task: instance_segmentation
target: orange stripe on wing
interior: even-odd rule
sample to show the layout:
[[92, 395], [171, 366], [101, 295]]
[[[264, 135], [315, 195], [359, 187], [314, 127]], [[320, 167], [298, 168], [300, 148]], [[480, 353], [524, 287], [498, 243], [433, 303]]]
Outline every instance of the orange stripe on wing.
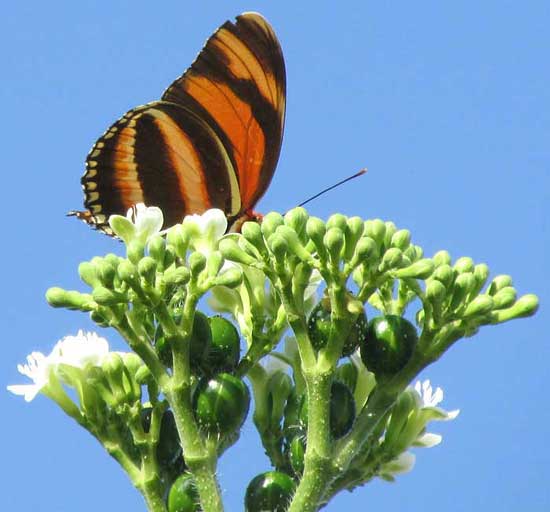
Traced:
[[162, 111], [156, 109], [150, 111], [150, 115], [155, 118], [155, 123], [165, 142], [165, 149], [174, 173], [177, 175], [180, 191], [188, 211], [200, 212], [209, 208], [211, 204], [205, 180], [205, 173], [198, 153], [193, 142], [186, 133], [182, 131], [178, 125], [172, 118]]
[[263, 131], [253, 115], [250, 104], [240, 99], [229, 86], [219, 83], [214, 83], [208, 78], [204, 76], [194, 76], [185, 82], [185, 90], [207, 110], [229, 140], [231, 144], [238, 173], [241, 193], [241, 203], [246, 204], [253, 193], [257, 190], [259, 183], [259, 173], [264, 160], [265, 146], [265, 139]]

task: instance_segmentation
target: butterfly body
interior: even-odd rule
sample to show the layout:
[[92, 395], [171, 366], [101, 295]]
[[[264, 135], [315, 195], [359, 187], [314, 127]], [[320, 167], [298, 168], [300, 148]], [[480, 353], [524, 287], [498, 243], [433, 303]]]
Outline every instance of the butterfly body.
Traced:
[[230, 229], [235, 230], [245, 219], [258, 217], [252, 210], [271, 182], [279, 156], [284, 126], [286, 86], [285, 70], [282, 51], [272, 28], [264, 18], [254, 12], [237, 16], [236, 23], [226, 22], [209, 39], [195, 61], [186, 72], [169, 86], [160, 100], [132, 109], [110, 127], [96, 143], [88, 155], [82, 183], [87, 211], [72, 213], [96, 228], [111, 234], [107, 221], [111, 214], [123, 214], [136, 203], [160, 207], [163, 212], [165, 228], [180, 222], [186, 214], [199, 213], [214, 207], [222, 209], [228, 217]]

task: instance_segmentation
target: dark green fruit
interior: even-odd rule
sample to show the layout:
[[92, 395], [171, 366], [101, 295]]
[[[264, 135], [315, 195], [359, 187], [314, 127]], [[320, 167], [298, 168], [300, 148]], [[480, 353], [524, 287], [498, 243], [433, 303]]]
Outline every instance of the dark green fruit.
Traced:
[[175, 480], [170, 489], [168, 497], [168, 512], [196, 512], [200, 511], [199, 498], [198, 493], [191, 475], [187, 473], [184, 473]]
[[[333, 381], [331, 389], [330, 414], [330, 428], [331, 434], [334, 439], [338, 439], [349, 432], [355, 420], [356, 413], [355, 406], [355, 401], [353, 395], [347, 386], [343, 383], [338, 381]], [[307, 425], [308, 417], [308, 404], [305, 394], [300, 411], [300, 421], [303, 425]]]
[[[200, 311], [195, 312], [191, 341], [190, 344], [190, 362], [193, 368], [195, 369], [201, 366], [205, 360], [210, 349], [212, 337], [208, 317]], [[173, 364], [172, 359], [172, 353], [170, 345], [171, 341], [165, 335], [160, 326], [155, 337], [155, 346], [160, 358], [164, 365], [171, 368]], [[179, 323], [180, 316], [176, 314], [175, 321]]]
[[220, 316], [212, 316], [209, 320], [212, 336], [210, 349], [207, 357], [208, 371], [212, 373], [231, 372], [235, 369], [239, 361], [240, 353], [240, 338], [237, 330], [233, 324], [228, 320]]
[[356, 366], [351, 362], [347, 362], [337, 367], [335, 375], [335, 380], [339, 381], [343, 383], [354, 393], [356, 387], [358, 375], [358, 370]]
[[366, 367], [378, 377], [390, 377], [397, 373], [407, 364], [413, 353], [418, 340], [417, 331], [413, 324], [401, 316], [393, 315], [387, 315], [373, 318], [369, 324], [366, 337], [360, 347], [361, 357]]
[[[325, 347], [329, 340], [331, 328], [331, 315], [330, 304], [325, 300], [321, 300], [314, 308], [311, 312], [308, 321], [308, 335], [315, 350], [319, 350]], [[364, 310], [358, 316], [354, 323], [351, 327], [343, 346], [342, 356], [349, 356], [354, 352], [365, 335], [368, 323]]]
[[195, 391], [193, 401], [195, 416], [200, 426], [209, 433], [224, 434], [233, 433], [241, 427], [247, 415], [250, 402], [250, 393], [245, 383], [235, 376], [225, 373], [221, 373], [215, 377], [201, 379]]
[[285, 512], [294, 493], [295, 489], [295, 484], [291, 477], [284, 473], [276, 471], [271, 471], [260, 474], [253, 478], [247, 488], [245, 498], [245, 512]]

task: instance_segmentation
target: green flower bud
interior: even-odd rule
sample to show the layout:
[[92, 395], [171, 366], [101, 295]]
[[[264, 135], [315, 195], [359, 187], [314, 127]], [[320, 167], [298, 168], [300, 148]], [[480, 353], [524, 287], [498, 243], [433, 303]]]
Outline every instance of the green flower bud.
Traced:
[[304, 467], [305, 451], [306, 447], [305, 445], [305, 441], [300, 435], [296, 435], [292, 440], [289, 447], [289, 454], [288, 454], [290, 463], [293, 470], [296, 475], [299, 476], [303, 474]]
[[312, 262], [313, 260], [311, 255], [304, 247], [300, 241], [297, 233], [291, 228], [287, 226], [283, 225], [278, 227], [274, 235], [280, 236], [284, 238], [289, 249], [292, 253], [298, 257], [301, 261]]
[[253, 245], [257, 249], [260, 254], [265, 256], [267, 253], [267, 249], [260, 225], [256, 222], [245, 222], [241, 229], [241, 233], [245, 239]]
[[462, 257], [458, 258], [452, 268], [459, 273], [472, 273], [474, 269], [474, 263], [471, 257]]
[[155, 259], [149, 256], [146, 256], [140, 260], [137, 266], [137, 269], [140, 276], [145, 279], [145, 281], [151, 285], [154, 285], [156, 276], [157, 263]]
[[435, 267], [433, 261], [430, 259], [425, 258], [417, 261], [408, 267], [397, 270], [394, 275], [399, 278], [410, 278], [425, 279], [429, 277], [433, 272]]
[[243, 280], [243, 270], [239, 267], [233, 267], [226, 270], [220, 275], [217, 276], [215, 280], [215, 284], [219, 286], [225, 286], [231, 288], [235, 288], [241, 284]]
[[420, 246], [412, 244], [411, 243], [404, 251], [404, 256], [408, 257], [411, 262], [417, 261], [423, 257], [423, 250]]
[[197, 276], [205, 269], [206, 265], [206, 258], [203, 253], [198, 252], [194, 252], [190, 254], [188, 261], [189, 268], [192, 276]]
[[306, 227], [306, 232], [309, 237], [315, 246], [318, 253], [321, 258], [326, 258], [326, 249], [323, 242], [326, 231], [326, 227], [322, 220], [316, 217], [310, 217], [307, 222]]
[[92, 297], [95, 302], [101, 305], [106, 306], [111, 306], [127, 302], [128, 300], [124, 294], [112, 291], [102, 286], [97, 286], [92, 293]]
[[208, 276], [213, 277], [217, 276], [224, 263], [223, 257], [219, 251], [214, 251], [209, 254], [207, 261], [207, 272]]
[[477, 288], [477, 292], [479, 292], [485, 284], [488, 278], [489, 274], [489, 267], [485, 264], [481, 264], [475, 265], [473, 273], [477, 283], [478, 283]]
[[190, 239], [192, 236], [197, 235], [196, 231], [196, 226], [193, 224], [187, 224], [183, 225], [177, 225], [172, 227], [167, 234], [167, 248], [172, 247], [175, 254], [181, 259], [185, 259], [189, 245]]
[[500, 289], [493, 297], [494, 309], [504, 309], [509, 307], [513, 305], [516, 299], [517, 294], [515, 289], [510, 286]]
[[364, 231], [364, 224], [363, 220], [359, 217], [355, 216], [347, 219], [347, 225], [344, 231], [345, 237], [345, 259], [349, 261], [353, 256], [355, 252], [356, 246]]
[[267, 238], [268, 246], [275, 259], [281, 262], [288, 253], [288, 244], [285, 238], [281, 236], [277, 233], [276, 233]]
[[450, 266], [446, 264], [442, 264], [439, 266], [437, 266], [431, 276], [431, 278], [438, 281], [443, 284], [446, 288], [450, 288], [453, 282], [454, 276], [454, 272]]
[[344, 214], [337, 213], [330, 216], [326, 223], [327, 230], [330, 230], [332, 228], [338, 228], [341, 232], [345, 232], [347, 225], [347, 218]]
[[82, 281], [92, 287], [99, 285], [100, 281], [96, 266], [89, 262], [81, 262], [78, 268], [79, 275]]
[[539, 304], [538, 297], [533, 294], [528, 294], [523, 296], [511, 307], [506, 309], [493, 312], [492, 319], [492, 323], [500, 323], [517, 318], [528, 317], [534, 315], [538, 309]]
[[187, 267], [178, 267], [176, 268], [171, 268], [165, 271], [163, 276], [164, 280], [167, 285], [182, 285], [187, 283], [190, 279], [191, 273]]
[[85, 294], [75, 291], [67, 291], [58, 287], [52, 287], [46, 291], [46, 301], [53, 307], [61, 307], [84, 311], [91, 311], [95, 309], [96, 305], [90, 294]]
[[334, 263], [338, 262], [340, 259], [344, 245], [344, 234], [342, 230], [336, 227], [330, 227], [327, 231], [324, 237], [324, 243], [327, 249], [331, 259]]
[[97, 310], [95, 310], [91, 311], [90, 316], [91, 320], [98, 325], [102, 327], [108, 327], [109, 325], [109, 321], [108, 316], [104, 310], [104, 308], [103, 307], [101, 311]]
[[451, 259], [450, 254], [446, 251], [445, 250], [441, 250], [434, 254], [433, 258], [432, 258], [436, 266], [438, 267], [442, 265], [449, 265], [450, 267]]
[[116, 267], [104, 259], [100, 259], [97, 263], [96, 267], [98, 275], [102, 284], [109, 288], [113, 287], [114, 280], [116, 273]]
[[493, 300], [490, 296], [485, 295], [481, 295], [474, 298], [468, 305], [461, 316], [465, 317], [469, 317], [479, 315], [483, 315], [488, 313], [492, 310], [494, 305]]
[[409, 231], [405, 229], [396, 231], [392, 236], [390, 243], [390, 247], [395, 247], [404, 251], [409, 247], [411, 239], [411, 235]]
[[154, 381], [153, 377], [149, 369], [146, 365], [143, 365], [136, 371], [135, 376], [135, 380], [137, 384], [142, 385], [148, 384]]
[[288, 374], [281, 370], [275, 372], [271, 375], [267, 384], [267, 388], [270, 398], [269, 397], [270, 411], [270, 421], [272, 426], [277, 427], [280, 425], [284, 412], [287, 400], [293, 388], [292, 378]]
[[403, 254], [401, 250], [396, 248], [389, 248], [384, 254], [381, 262], [379, 266], [379, 272], [385, 272], [389, 270], [399, 268], [402, 264], [403, 258]]
[[283, 217], [279, 214], [275, 212], [271, 212], [264, 216], [261, 225], [261, 230], [265, 240], [269, 239], [273, 234], [277, 228], [284, 223]]
[[301, 238], [303, 233], [305, 232], [306, 224], [308, 220], [308, 215], [306, 211], [303, 207], [296, 207], [287, 212], [284, 217], [284, 224], [294, 230], [297, 235]]
[[444, 285], [439, 281], [434, 279], [430, 279], [426, 284], [426, 292], [425, 290], [426, 297], [429, 301], [435, 304], [441, 304], [446, 297], [447, 291]]
[[383, 242], [385, 247], [388, 248], [390, 247], [392, 238], [393, 236], [397, 231], [397, 229], [394, 223], [390, 221], [386, 221], [388, 222], [385, 222], [385, 227], [384, 242]]
[[124, 364], [121, 356], [116, 352], [109, 352], [102, 364], [102, 368], [107, 378], [111, 392], [115, 398], [116, 402], [119, 404], [126, 402], [126, 392], [124, 388], [123, 378], [124, 376]]
[[476, 282], [473, 273], [462, 273], [457, 276], [453, 284], [452, 295], [450, 306], [450, 310], [453, 311], [463, 306], [468, 296], [476, 285]]
[[164, 262], [162, 266], [165, 269], [169, 268], [174, 262], [175, 262], [176, 258], [175, 250], [173, 246], [167, 245], [164, 257]]
[[251, 265], [257, 261], [241, 249], [235, 240], [231, 238], [226, 238], [221, 239], [219, 243], [219, 250], [223, 257], [228, 260], [233, 261], [247, 265]]
[[491, 282], [487, 291], [488, 295], [495, 295], [501, 288], [512, 286], [512, 280], [511, 276], [507, 275], [497, 275]]
[[144, 252], [145, 248], [143, 241], [136, 239], [132, 239], [127, 246], [127, 257], [133, 264], [137, 265], [140, 259], [144, 256]]
[[351, 262], [352, 266], [356, 266], [362, 264], [369, 264], [379, 259], [379, 253], [378, 246], [372, 238], [363, 236], [359, 240], [356, 245], [354, 254]]
[[166, 241], [163, 236], [158, 235], [154, 235], [149, 241], [147, 245], [149, 254], [157, 263], [161, 268], [163, 267], [165, 254], [166, 250]]
[[369, 220], [365, 221], [365, 235], [371, 238], [376, 242], [380, 248], [383, 244], [386, 231], [386, 226], [384, 222], [379, 219]]
[[129, 284], [133, 288], [140, 288], [140, 285], [136, 266], [127, 260], [123, 260], [120, 264], [117, 270], [118, 277], [123, 281]]
[[395, 446], [400, 440], [400, 436], [406, 424], [410, 414], [416, 409], [417, 405], [415, 396], [412, 391], [406, 390], [400, 394], [391, 411], [391, 415], [387, 426], [384, 438], [384, 446], [392, 451], [397, 451]]

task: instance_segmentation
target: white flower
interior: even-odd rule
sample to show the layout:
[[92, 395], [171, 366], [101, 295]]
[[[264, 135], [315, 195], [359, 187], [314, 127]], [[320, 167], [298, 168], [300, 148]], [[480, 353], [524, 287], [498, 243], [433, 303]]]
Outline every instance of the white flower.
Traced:
[[20, 396], [24, 396], [25, 401], [29, 402], [33, 400], [38, 393], [48, 384], [54, 364], [50, 356], [46, 356], [40, 352], [32, 352], [27, 358], [27, 364], [24, 365], [20, 364], [17, 367], [19, 372], [32, 380], [33, 384], [11, 385], [7, 386], [8, 391]]
[[54, 357], [57, 364], [63, 364], [75, 367], [82, 368], [88, 365], [100, 366], [109, 352], [109, 346], [107, 340], [99, 336], [94, 332], [85, 332], [79, 330], [77, 336], [66, 336], [55, 345], [51, 355]]
[[152, 237], [160, 232], [164, 221], [162, 211], [156, 206], [147, 207], [141, 202], [127, 210], [126, 218], [120, 215], [111, 215], [109, 218], [109, 224], [115, 234], [123, 240], [127, 245], [136, 238], [145, 244]]
[[423, 382], [417, 381], [414, 387], [415, 390], [421, 403], [420, 407], [423, 409], [427, 409], [433, 412], [436, 417], [432, 419], [445, 420], [451, 420], [456, 418], [461, 410], [458, 409], [450, 411], [446, 411], [436, 405], [442, 402], [444, 394], [442, 389], [438, 386], [434, 393], [429, 380], [424, 380]]
[[191, 244], [195, 250], [207, 256], [217, 248], [218, 240], [226, 233], [227, 227], [227, 219], [225, 214], [221, 209], [214, 208], [206, 211], [202, 214], [186, 215], [182, 223], [184, 229], [188, 229], [192, 232]]
[[412, 470], [415, 464], [416, 457], [413, 453], [406, 451], [397, 456], [397, 457], [382, 465], [379, 471], [379, 476], [389, 480], [393, 480], [394, 475], [408, 472]]
[[33, 384], [11, 385], [6, 388], [14, 394], [23, 396], [27, 402], [32, 401], [38, 393], [46, 387], [55, 376], [56, 369], [61, 364], [79, 368], [83, 368], [88, 365], [100, 366], [109, 352], [108, 344], [106, 340], [95, 333], [84, 333], [81, 329], [76, 336], [67, 336], [57, 342], [51, 353], [47, 356], [39, 352], [33, 352], [27, 357], [27, 365], [18, 365], [18, 371], [32, 380]]

